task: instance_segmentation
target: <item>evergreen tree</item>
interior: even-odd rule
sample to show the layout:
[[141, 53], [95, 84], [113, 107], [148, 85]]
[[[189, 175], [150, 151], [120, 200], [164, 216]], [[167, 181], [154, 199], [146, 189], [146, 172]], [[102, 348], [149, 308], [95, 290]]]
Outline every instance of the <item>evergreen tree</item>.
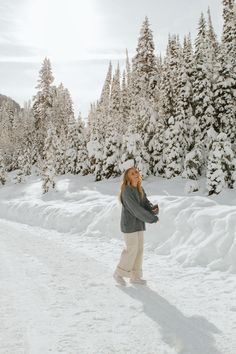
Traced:
[[50, 122], [48, 125], [47, 135], [45, 141], [43, 155], [41, 175], [42, 177], [42, 185], [43, 193], [47, 193], [51, 188], [55, 188], [55, 173], [56, 175], [55, 167], [55, 163], [56, 141], [56, 134], [53, 126]]
[[20, 182], [24, 181], [25, 177], [23, 169], [24, 163], [24, 159], [22, 154], [20, 152], [18, 156], [18, 160], [17, 162], [18, 168], [15, 180], [17, 181], [15, 182], [22, 183]]
[[[192, 115], [189, 121], [189, 130], [188, 149], [184, 162], [184, 168], [182, 176], [185, 178], [193, 180], [197, 180], [198, 178], [202, 173], [201, 169], [203, 164], [204, 157], [203, 154], [204, 148], [204, 144], [202, 143], [200, 138], [201, 136], [199, 121], [197, 121], [196, 117]], [[195, 191], [196, 189], [197, 188], [195, 184]]]
[[134, 91], [135, 96], [140, 96], [152, 101], [155, 99], [155, 89], [157, 82], [157, 62], [155, 54], [155, 50], [152, 31], [151, 31], [148, 19], [149, 18], [145, 17], [140, 33], [136, 50], [136, 54], [133, 59], [132, 72], [132, 88]]
[[200, 170], [202, 162], [202, 151], [200, 147], [201, 146], [196, 145], [191, 151], [187, 153], [184, 164], [184, 168], [183, 177], [193, 180], [197, 180], [201, 172]]
[[164, 147], [164, 141], [165, 125], [163, 115], [162, 117], [159, 113], [156, 121], [154, 133], [152, 138], [150, 141], [149, 145], [149, 149], [152, 153], [152, 165], [153, 163], [152, 170], [154, 175], [163, 175], [164, 173], [163, 151]]
[[209, 61], [209, 56], [207, 48], [207, 33], [206, 22], [203, 14], [202, 13], [199, 21], [198, 32], [197, 37], [195, 43], [195, 50], [194, 57], [195, 61], [194, 65], [193, 82], [193, 112], [196, 118], [199, 122], [199, 125], [201, 133], [201, 140], [205, 141], [207, 138], [207, 130], [212, 126], [214, 117], [213, 96], [213, 91], [212, 74], [213, 70], [212, 66], [212, 62]]
[[[36, 133], [35, 131], [34, 122], [33, 111], [31, 105], [31, 101], [29, 101], [24, 103], [23, 114], [23, 123], [24, 129], [23, 140], [23, 144], [26, 149], [25, 148], [26, 158], [27, 162], [26, 175], [30, 175], [31, 167], [36, 161], [36, 156], [37, 152], [35, 144], [35, 137]], [[28, 164], [28, 163], [32, 165], [30, 166]]]
[[[89, 119], [90, 129], [89, 136], [89, 140], [87, 145], [91, 168], [91, 172], [95, 174], [95, 180], [98, 181], [102, 179], [103, 171], [103, 158], [104, 142], [106, 134], [107, 121], [109, 116], [110, 96], [111, 85], [112, 73], [112, 66], [110, 61], [105, 81], [103, 87], [100, 99], [96, 105], [96, 109], [92, 110]], [[92, 120], [90, 119], [92, 115]]]
[[[96, 103], [91, 103], [90, 105], [90, 109], [88, 114], [87, 127], [87, 135], [86, 133], [87, 138], [87, 142], [88, 142], [92, 141], [92, 137], [97, 134], [97, 119], [96, 110], [97, 108]], [[92, 165], [94, 165], [93, 163]], [[92, 166], [91, 167], [92, 169]]]
[[31, 145], [30, 145], [29, 141], [26, 141], [26, 144], [24, 149], [23, 150], [23, 159], [24, 163], [23, 170], [25, 176], [27, 176], [31, 175], [32, 159], [31, 149]]
[[111, 90], [112, 74], [112, 65], [110, 61], [105, 81], [103, 87], [100, 99], [98, 102], [96, 112], [97, 117], [98, 133], [101, 137], [101, 139], [105, 139], [106, 129], [103, 128], [106, 127], [107, 120], [109, 115], [110, 107], [110, 94]]
[[3, 185], [5, 185], [6, 181], [6, 174], [4, 161], [3, 159], [2, 152], [0, 149], [0, 183]]
[[67, 173], [69, 172], [73, 174], [77, 173], [76, 172], [77, 159], [78, 149], [78, 133], [76, 121], [73, 115], [71, 115], [69, 119], [68, 129], [68, 133], [66, 141], [66, 165], [65, 169]]
[[193, 63], [192, 48], [190, 37], [185, 37], [184, 42], [183, 51], [180, 51], [180, 55], [179, 68], [177, 80], [177, 90], [178, 92], [176, 108], [176, 119], [179, 123], [180, 127], [179, 133], [180, 149], [179, 153], [181, 158], [184, 158], [189, 148], [189, 124], [193, 113], [192, 90], [192, 67]]
[[5, 99], [2, 103], [0, 107], [0, 148], [3, 152], [5, 157], [5, 167], [6, 171], [12, 171], [14, 168], [14, 161], [15, 141], [13, 133], [13, 127], [14, 117], [18, 115], [18, 111], [14, 108], [10, 99]]
[[122, 86], [120, 96], [120, 110], [119, 108], [120, 114], [120, 119], [119, 129], [122, 135], [123, 134], [126, 132], [126, 131], [129, 124], [130, 106], [130, 96], [128, 84], [126, 81], [126, 77], [127, 77], [125, 70], [123, 73], [122, 80]]
[[62, 82], [57, 89], [56, 87], [53, 92], [52, 116], [52, 121], [54, 126], [56, 130], [57, 136], [60, 137], [62, 130], [67, 136], [68, 132], [69, 117], [74, 116], [73, 104], [69, 90], [63, 86]]
[[118, 160], [119, 162], [119, 152], [121, 144], [121, 136], [122, 128], [120, 110], [121, 91], [120, 86], [120, 74], [119, 63], [112, 81], [110, 100], [109, 111], [109, 115], [107, 118], [106, 132], [102, 159], [103, 161], [102, 174], [105, 178], [109, 178], [112, 176], [117, 176], [119, 173]]
[[[199, 122], [193, 114], [193, 62], [194, 64], [192, 47], [190, 35], [189, 35], [184, 38], [183, 53], [183, 60], [181, 63], [181, 67], [179, 79], [179, 92], [177, 110], [180, 114], [180, 121], [181, 119], [181, 109], [182, 111], [182, 123], [184, 135], [184, 145], [186, 149], [184, 153], [184, 167], [182, 177], [195, 181], [196, 181], [201, 174], [201, 167], [203, 163], [203, 154], [202, 156], [203, 147], [201, 143], [201, 134]], [[195, 182], [187, 183], [187, 192], [198, 191], [198, 184]]]
[[85, 126], [82, 119], [81, 115], [79, 115], [77, 126], [78, 136], [78, 140], [79, 144], [78, 147], [77, 162], [76, 171], [78, 174], [87, 175], [90, 173], [90, 166], [88, 157], [88, 153], [86, 145], [86, 141]]
[[135, 166], [140, 172], [143, 177], [147, 176], [149, 172], [149, 166], [147, 162], [147, 156], [143, 156], [143, 152], [145, 152], [144, 145], [143, 141], [140, 134], [135, 132], [132, 128], [133, 127], [129, 126], [127, 131], [123, 138], [120, 161], [120, 166], [119, 168], [121, 172], [124, 172], [127, 168]]
[[236, 24], [235, 19], [236, 21], [235, 12], [235, 1], [233, 0], [223, 0], [223, 21], [224, 19], [223, 25], [222, 42], [222, 46], [224, 46], [224, 51], [226, 52], [228, 59], [228, 60], [233, 66], [235, 65], [236, 39]]
[[132, 79], [131, 75], [132, 75], [130, 62], [127, 48], [126, 51], [126, 76], [127, 86], [128, 90], [130, 90], [131, 84], [131, 79]]
[[223, 0], [223, 15], [224, 21], [221, 47], [217, 59], [217, 69], [214, 88], [215, 123], [214, 127], [217, 132], [225, 131], [231, 143], [235, 143], [236, 135], [236, 69], [236, 14], [234, 8], [235, 4], [233, 0]]
[[[131, 102], [130, 123], [134, 128], [134, 138], [138, 133], [143, 143], [138, 159], [148, 166], [150, 162], [150, 157], [149, 144], [153, 134], [153, 125], [152, 121], [156, 118], [156, 113], [155, 104], [158, 78], [157, 77], [157, 60], [154, 51], [155, 51], [152, 31], [151, 31], [148, 18], [146, 17], [142, 26], [139, 38], [135, 57], [133, 58], [131, 82]], [[141, 168], [146, 174], [150, 173], [149, 168]]]
[[19, 167], [18, 161], [21, 153], [21, 149], [22, 149], [24, 145], [24, 141], [26, 137], [25, 130], [24, 132], [25, 127], [23, 113], [24, 115], [23, 111], [20, 111], [15, 114], [13, 118], [12, 131], [10, 142], [13, 146], [12, 160], [11, 169], [14, 170], [18, 169]]
[[215, 31], [213, 26], [211, 17], [210, 8], [208, 8], [208, 17], [206, 34], [207, 48], [208, 56], [208, 60], [211, 64], [212, 62], [212, 67], [213, 67], [216, 60], [216, 57], [219, 49], [219, 45]]
[[57, 175], [61, 175], [65, 174], [66, 170], [67, 163], [66, 158], [66, 136], [65, 132], [64, 127], [62, 127], [60, 133], [60, 135], [57, 140], [57, 143], [55, 155], [55, 170]]
[[236, 127], [236, 114], [235, 97], [236, 99], [235, 90], [235, 84], [236, 82], [229, 67], [225, 50], [225, 47], [223, 46], [220, 51], [219, 58], [218, 56], [217, 71], [216, 78], [214, 86], [214, 103], [215, 115], [214, 128], [218, 133], [224, 131], [231, 143], [235, 143]]
[[19, 153], [18, 151], [17, 167], [18, 169], [16, 177], [16, 181], [19, 183], [25, 180], [25, 177], [30, 175], [31, 173], [32, 164], [31, 145], [29, 141], [29, 137], [27, 135], [25, 138], [25, 142], [24, 146], [21, 146]]
[[38, 85], [35, 87], [39, 90], [33, 99], [33, 110], [35, 126], [36, 136], [36, 144], [38, 148], [38, 154], [42, 157], [43, 152], [43, 148], [48, 125], [52, 117], [53, 90], [52, 84], [54, 79], [52, 73], [51, 64], [49, 59], [45, 58], [39, 73]]
[[161, 86], [161, 102], [160, 113], [164, 118], [165, 130], [164, 128], [163, 147], [163, 158], [162, 156], [163, 166], [159, 166], [159, 169], [164, 171], [164, 176], [168, 178], [174, 177], [180, 174], [182, 170], [181, 154], [183, 141], [182, 140], [181, 126], [179, 118], [176, 111], [178, 99], [178, 81], [180, 66], [180, 56], [181, 50], [178, 38], [175, 36], [171, 36], [168, 43], [167, 52], [163, 68], [163, 72]]
[[235, 166], [233, 160], [233, 154], [230, 143], [227, 139], [227, 135], [224, 133], [216, 134], [212, 135], [212, 142], [210, 148], [210, 152], [208, 160], [207, 171], [207, 188], [209, 195], [214, 194], [218, 194], [226, 187], [232, 188], [235, 181], [234, 178]]

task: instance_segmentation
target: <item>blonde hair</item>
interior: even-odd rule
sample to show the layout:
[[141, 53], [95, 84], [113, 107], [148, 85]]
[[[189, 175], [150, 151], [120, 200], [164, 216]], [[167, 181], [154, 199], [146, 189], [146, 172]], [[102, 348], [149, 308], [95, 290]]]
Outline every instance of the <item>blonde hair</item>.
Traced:
[[[129, 177], [129, 174], [130, 170], [135, 169], [137, 169], [134, 167], [130, 167], [124, 172], [122, 181], [120, 189], [119, 198], [120, 202], [122, 202], [122, 195], [125, 188], [128, 184], [129, 186], [131, 185]], [[139, 176], [139, 180], [137, 186], [138, 191], [141, 197], [142, 199], [144, 195], [142, 185], [142, 180], [141, 176]]]

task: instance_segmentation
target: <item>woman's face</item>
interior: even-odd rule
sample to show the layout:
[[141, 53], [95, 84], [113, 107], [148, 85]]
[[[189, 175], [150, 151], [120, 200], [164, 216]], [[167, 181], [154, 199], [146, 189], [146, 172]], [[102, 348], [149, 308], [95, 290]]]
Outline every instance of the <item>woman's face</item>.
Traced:
[[138, 170], [134, 168], [132, 168], [128, 173], [128, 177], [131, 185], [136, 187], [138, 183], [140, 180], [140, 175]]

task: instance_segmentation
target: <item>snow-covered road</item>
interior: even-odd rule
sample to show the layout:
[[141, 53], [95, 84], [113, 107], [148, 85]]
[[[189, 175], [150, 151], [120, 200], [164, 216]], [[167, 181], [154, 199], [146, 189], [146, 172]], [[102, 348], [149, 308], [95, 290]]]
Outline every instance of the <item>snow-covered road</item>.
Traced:
[[110, 354], [114, 353], [131, 354], [236, 354], [236, 309], [234, 293], [236, 286], [235, 276], [218, 272], [210, 272], [201, 268], [184, 269], [177, 263], [172, 263], [163, 256], [157, 256], [146, 246], [144, 264], [144, 271], [149, 283], [147, 287], [129, 285], [125, 288], [116, 286], [112, 278], [112, 272], [118, 260], [123, 240], [112, 240], [90, 237], [79, 237], [33, 227], [0, 219], [0, 354], [45, 354], [49, 353], [82, 354]]

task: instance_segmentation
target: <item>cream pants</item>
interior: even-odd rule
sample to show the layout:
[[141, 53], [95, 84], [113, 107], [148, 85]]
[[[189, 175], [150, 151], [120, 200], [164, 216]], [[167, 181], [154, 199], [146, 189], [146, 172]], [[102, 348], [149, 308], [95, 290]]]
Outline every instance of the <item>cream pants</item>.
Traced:
[[120, 276], [131, 278], [138, 277], [142, 277], [142, 273], [143, 251], [143, 244], [144, 242], [143, 231], [137, 231], [139, 232], [128, 233], [124, 233], [125, 246], [121, 254], [120, 260], [117, 266], [116, 271]]

